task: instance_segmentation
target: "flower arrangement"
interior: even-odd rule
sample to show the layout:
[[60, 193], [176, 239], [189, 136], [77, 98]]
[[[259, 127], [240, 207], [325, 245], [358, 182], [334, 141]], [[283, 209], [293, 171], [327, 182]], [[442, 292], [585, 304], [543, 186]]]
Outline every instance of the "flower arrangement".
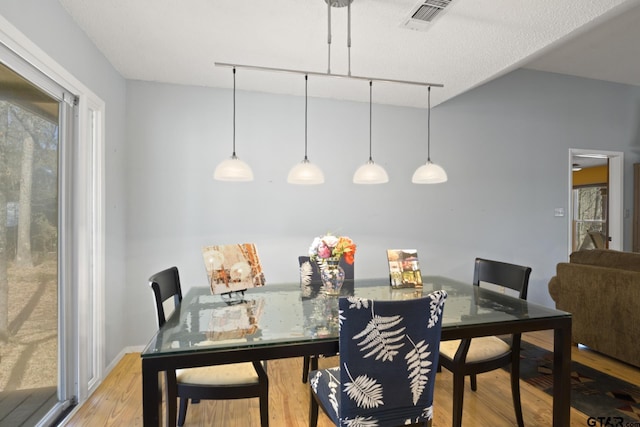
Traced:
[[321, 237], [316, 237], [313, 241], [309, 249], [309, 253], [310, 259], [319, 263], [324, 263], [329, 259], [339, 260], [342, 256], [348, 264], [353, 264], [356, 250], [356, 245], [351, 238], [344, 236], [335, 236], [328, 234]]

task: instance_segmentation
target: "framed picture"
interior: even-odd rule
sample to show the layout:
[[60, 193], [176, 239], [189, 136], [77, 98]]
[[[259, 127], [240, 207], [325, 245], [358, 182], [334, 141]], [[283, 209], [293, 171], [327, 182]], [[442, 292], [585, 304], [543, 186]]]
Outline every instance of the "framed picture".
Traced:
[[390, 285], [394, 288], [417, 287], [422, 287], [422, 277], [418, 259], [417, 250], [413, 249], [388, 249], [387, 253], [390, 275]]
[[256, 287], [264, 286], [265, 280], [262, 268], [255, 245], [250, 243], [245, 243], [241, 244], [219, 245], [203, 247], [202, 252], [208, 279], [213, 294], [223, 294], [242, 291]]

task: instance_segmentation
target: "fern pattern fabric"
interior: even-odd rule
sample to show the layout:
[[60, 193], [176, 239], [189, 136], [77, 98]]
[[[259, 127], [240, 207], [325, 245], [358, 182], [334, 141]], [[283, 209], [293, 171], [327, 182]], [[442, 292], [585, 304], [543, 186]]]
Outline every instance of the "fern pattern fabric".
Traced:
[[310, 376], [311, 389], [337, 427], [389, 427], [428, 421], [432, 418], [435, 377], [438, 361], [442, 316], [447, 295], [445, 291], [438, 290], [418, 299], [395, 301], [377, 301], [355, 297], [339, 298], [340, 326], [340, 366], [312, 372]]

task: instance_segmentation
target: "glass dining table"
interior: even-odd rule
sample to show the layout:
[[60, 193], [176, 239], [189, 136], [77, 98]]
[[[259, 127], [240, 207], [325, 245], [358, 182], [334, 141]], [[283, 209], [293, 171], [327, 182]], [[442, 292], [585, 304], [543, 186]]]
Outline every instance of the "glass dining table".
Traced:
[[[247, 361], [276, 359], [318, 354], [334, 354], [338, 352], [339, 314], [337, 310], [337, 297], [324, 295], [318, 286], [296, 283], [283, 283], [254, 288], [243, 293], [212, 295], [209, 287], [195, 287], [188, 290], [179, 306], [162, 328], [157, 331], [141, 354], [143, 383], [143, 426], [162, 426], [161, 400], [159, 374], [166, 370]], [[527, 332], [541, 330], [554, 330], [553, 373], [553, 427], [566, 427], [570, 421], [571, 314], [522, 300], [504, 293], [438, 276], [423, 276], [423, 288], [391, 288], [389, 278], [357, 280], [345, 283], [341, 291], [343, 296], [353, 295], [365, 298], [383, 300], [417, 298], [434, 290], [444, 289], [449, 295], [445, 306], [442, 325], [442, 340], [447, 340]]]

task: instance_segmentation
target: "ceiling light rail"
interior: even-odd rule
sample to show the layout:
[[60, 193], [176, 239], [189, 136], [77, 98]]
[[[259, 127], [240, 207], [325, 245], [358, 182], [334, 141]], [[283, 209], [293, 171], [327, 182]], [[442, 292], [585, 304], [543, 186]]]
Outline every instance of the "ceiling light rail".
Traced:
[[235, 64], [219, 62], [215, 62], [215, 66], [259, 71], [263, 71], [298, 74], [302, 75], [326, 77], [359, 80], [378, 82], [410, 85], [428, 87], [444, 87], [444, 85], [439, 83], [402, 80], [381, 78], [331, 73], [316, 72], [292, 69], [250, 65]]
[[[416, 170], [412, 178], [412, 182], [418, 184], [435, 184], [447, 181], [447, 175], [443, 168], [431, 161], [430, 156], [430, 113], [431, 108], [430, 95], [432, 87], [443, 87], [443, 84], [435, 83], [370, 77], [364, 76], [355, 76], [351, 74], [351, 10], [350, 5], [353, 0], [326, 0], [328, 11], [328, 60], [326, 73], [283, 68], [215, 62], [215, 66], [233, 68], [234, 78], [234, 122], [233, 153], [231, 159], [225, 161], [217, 167], [214, 175], [214, 179], [225, 180], [245, 181], [253, 179], [252, 171], [246, 164], [238, 159], [235, 152], [235, 74], [237, 69], [286, 73], [305, 75], [305, 149], [303, 161], [292, 168], [288, 175], [287, 181], [292, 184], [300, 184], [307, 185], [324, 183], [324, 175], [321, 169], [309, 161], [307, 154], [307, 120], [308, 76], [327, 77], [354, 80], [369, 81], [369, 158], [366, 164], [358, 168], [354, 174], [353, 180], [354, 184], [382, 184], [389, 181], [388, 175], [382, 166], [375, 164], [372, 157], [372, 82], [377, 82], [428, 87], [427, 151], [427, 162]], [[348, 58], [348, 74], [336, 74], [331, 72], [331, 7], [344, 7], [348, 8], [348, 36], [347, 40]], [[427, 0], [437, 2], [447, 2], [452, 0]]]

